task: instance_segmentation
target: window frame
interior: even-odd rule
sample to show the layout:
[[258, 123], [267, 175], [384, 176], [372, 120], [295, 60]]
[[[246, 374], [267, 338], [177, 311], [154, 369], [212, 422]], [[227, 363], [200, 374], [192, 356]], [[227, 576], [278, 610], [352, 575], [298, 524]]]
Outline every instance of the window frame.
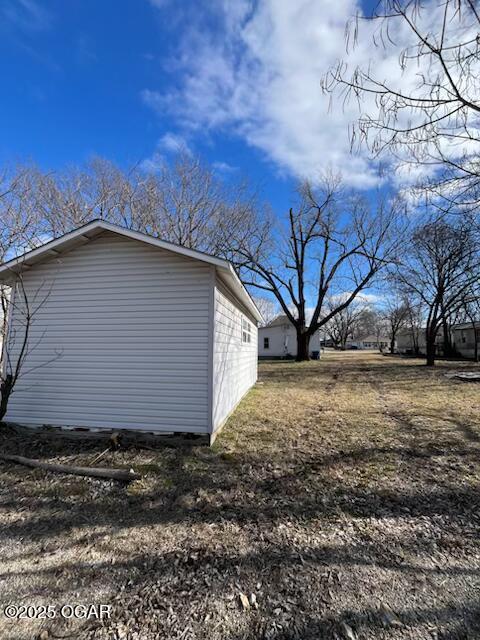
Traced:
[[250, 322], [246, 317], [242, 316], [241, 329], [241, 340], [242, 344], [251, 344], [252, 330], [252, 326]]

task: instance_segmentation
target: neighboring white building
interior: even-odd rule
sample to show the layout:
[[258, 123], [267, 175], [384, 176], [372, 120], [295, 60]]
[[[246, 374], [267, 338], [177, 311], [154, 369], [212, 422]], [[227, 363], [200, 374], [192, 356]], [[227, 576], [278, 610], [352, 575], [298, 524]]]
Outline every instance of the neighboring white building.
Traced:
[[[102, 221], [94, 221], [0, 267], [0, 284], [13, 284], [20, 272], [32, 309], [37, 307], [29, 341], [29, 354], [23, 369], [25, 373], [10, 400], [6, 421], [30, 425], [142, 430], [149, 432], [185, 432], [209, 435], [211, 441], [231, 412], [257, 379], [257, 324], [262, 317], [231, 265], [226, 261]], [[23, 330], [15, 307], [22, 301], [17, 289], [9, 330], [17, 332], [12, 357], [15, 362]]]
[[[475, 358], [475, 341], [477, 342], [478, 348], [478, 353], [480, 356], [480, 322], [475, 322], [475, 327], [470, 322], [452, 326], [450, 330], [452, 339], [452, 343], [457, 353], [466, 358]], [[414, 352], [414, 344], [412, 332], [408, 330], [404, 330], [398, 333], [398, 352], [410, 354]], [[418, 345], [420, 354], [426, 354], [425, 328], [417, 331], [417, 336], [416, 341]], [[444, 352], [444, 341], [443, 332], [440, 328], [436, 338], [436, 353], [441, 356]]]
[[[422, 328], [412, 330], [410, 329], [406, 329], [400, 330], [397, 334], [397, 352], [401, 354], [414, 355], [416, 347], [418, 348], [419, 355], [425, 355], [426, 351], [426, 340], [425, 335], [426, 329], [422, 327]], [[443, 332], [438, 332], [435, 343], [437, 355], [443, 355]]]
[[477, 355], [480, 354], [480, 322], [475, 322], [474, 326], [470, 323], [459, 324], [452, 327], [451, 331], [454, 345], [457, 352], [464, 357], [469, 358], [475, 358], [475, 341], [477, 344]]
[[[286, 315], [279, 315], [265, 327], [260, 327], [258, 331], [258, 354], [260, 358], [283, 358], [296, 357], [297, 353], [297, 345], [296, 330]], [[320, 342], [319, 333], [317, 330], [312, 336], [309, 347], [310, 354], [314, 351], [320, 352]]]
[[390, 346], [390, 341], [388, 337], [384, 336], [377, 336], [372, 334], [355, 340], [349, 340], [347, 343], [347, 349], [370, 350], [374, 350], [385, 351], [389, 350]]
[[401, 354], [406, 354], [413, 355], [417, 347], [420, 354], [425, 353], [425, 328], [420, 329], [402, 329], [397, 334], [397, 352]]

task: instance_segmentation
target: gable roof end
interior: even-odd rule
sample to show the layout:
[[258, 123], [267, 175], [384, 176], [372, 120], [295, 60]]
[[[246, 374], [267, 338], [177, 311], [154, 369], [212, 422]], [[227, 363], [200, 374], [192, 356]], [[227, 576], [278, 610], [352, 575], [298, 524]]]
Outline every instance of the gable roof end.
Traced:
[[234, 269], [231, 263], [226, 260], [195, 250], [180, 246], [143, 233], [125, 228], [103, 220], [94, 220], [89, 223], [48, 242], [43, 245], [7, 262], [0, 266], [0, 284], [9, 284], [12, 280], [12, 276], [32, 267], [36, 264], [53, 257], [58, 256], [92, 240], [103, 232], [108, 231], [186, 257], [213, 265], [231, 290], [259, 323], [264, 319]]
[[285, 324], [291, 324], [291, 323], [288, 317], [284, 314], [279, 314], [274, 318], [267, 324], [265, 326], [261, 327], [262, 329], [271, 328], [278, 326], [281, 326]]

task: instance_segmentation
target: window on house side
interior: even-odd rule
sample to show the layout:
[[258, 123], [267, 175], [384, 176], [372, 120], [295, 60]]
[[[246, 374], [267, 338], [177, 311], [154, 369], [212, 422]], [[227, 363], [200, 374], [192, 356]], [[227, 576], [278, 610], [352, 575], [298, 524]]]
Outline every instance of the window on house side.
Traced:
[[242, 318], [242, 342], [245, 343], [251, 343], [251, 325], [249, 321], [244, 318]]
[[269, 337], [264, 337], [264, 349], [269, 349]]

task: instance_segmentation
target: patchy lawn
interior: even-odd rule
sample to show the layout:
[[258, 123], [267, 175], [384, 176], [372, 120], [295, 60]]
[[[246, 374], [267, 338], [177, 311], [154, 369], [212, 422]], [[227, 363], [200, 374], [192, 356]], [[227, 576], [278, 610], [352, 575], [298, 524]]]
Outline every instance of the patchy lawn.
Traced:
[[[112, 618], [103, 622], [66, 620], [8, 621], [0, 611], [0, 638], [59, 638], [204, 640], [358, 638], [471, 639], [480, 637], [480, 385], [446, 379], [445, 371], [472, 367], [466, 363], [443, 363], [429, 371], [420, 361], [358, 353], [329, 354], [320, 362], [302, 363], [276, 362], [261, 364], [259, 384], [244, 400], [212, 448], [132, 449], [108, 453], [97, 465], [131, 466], [145, 477], [126, 488], [114, 483], [52, 474], [4, 463], [0, 464], [1, 603], [29, 604], [112, 603]], [[30, 441], [3, 442], [8, 452], [75, 464], [88, 464], [106, 445], [99, 443], [44, 442]]]

